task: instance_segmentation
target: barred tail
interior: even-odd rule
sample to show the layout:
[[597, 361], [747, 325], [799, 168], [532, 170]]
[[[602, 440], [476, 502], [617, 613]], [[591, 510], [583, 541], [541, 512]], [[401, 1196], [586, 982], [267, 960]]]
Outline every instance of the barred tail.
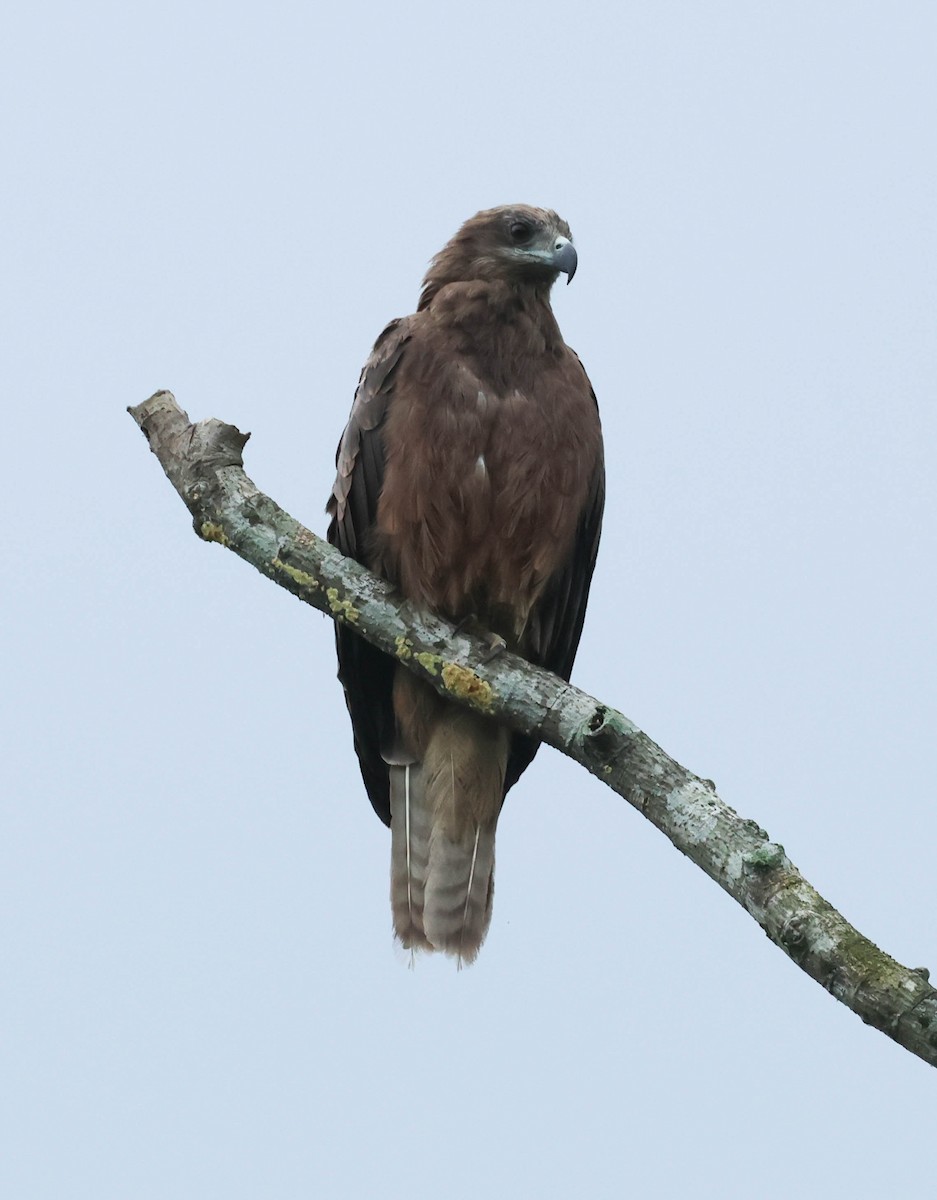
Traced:
[[471, 712], [447, 706], [432, 727], [421, 763], [390, 766], [392, 850], [391, 895], [395, 933], [405, 948], [442, 951], [467, 964], [475, 959], [487, 933], [492, 906], [496, 824], [501, 805], [509, 744], [508, 732]]

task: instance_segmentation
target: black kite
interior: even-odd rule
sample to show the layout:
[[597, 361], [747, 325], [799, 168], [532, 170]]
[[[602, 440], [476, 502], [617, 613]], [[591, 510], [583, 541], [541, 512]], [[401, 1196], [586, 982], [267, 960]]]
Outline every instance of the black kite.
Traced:
[[[337, 477], [329, 503], [329, 541], [398, 587], [406, 597], [456, 622], [468, 619], [502, 638], [510, 649], [568, 680], [580, 637], [599, 539], [604, 499], [603, 450], [596, 400], [579, 358], [565, 345], [548, 299], [560, 271], [571, 280], [578, 261], [567, 224], [550, 211], [515, 204], [482, 212], [467, 222], [430, 264], [416, 314], [390, 323], [380, 336], [364, 369], [337, 456]], [[346, 628], [337, 627], [338, 659], [360, 767], [372, 806], [392, 832], [391, 898], [396, 935], [405, 947], [444, 951], [468, 962], [476, 957], [490, 922], [496, 825], [505, 794], [533, 759], [539, 744], [448, 701]]]

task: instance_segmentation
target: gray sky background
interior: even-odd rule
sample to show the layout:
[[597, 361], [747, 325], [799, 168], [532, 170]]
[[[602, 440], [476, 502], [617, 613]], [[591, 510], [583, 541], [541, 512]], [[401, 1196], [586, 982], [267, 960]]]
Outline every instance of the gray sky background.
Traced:
[[216, 415], [251, 431], [247, 472], [293, 514], [321, 533], [335, 450], [362, 362], [387, 319], [413, 311], [426, 261], [476, 209], [519, 200], [556, 208], [574, 228], [581, 269], [554, 306], [600, 397], [609, 463], [608, 521], [575, 681], [625, 712], [741, 812], [762, 824], [830, 901], [901, 962], [937, 968], [935, 593], [937, 16], [931, 3], [653, 3], [617, 5], [16, 5], [5, 21], [0, 76], [4, 440], [3, 798], [0, 843], [0, 1194], [15, 1200], [195, 1197], [875, 1197], [934, 1187], [937, 1075], [837, 1004], [778, 952], [748, 917], [621, 800], [548, 750], [511, 794], [500, 825], [494, 926], [473, 969], [423, 959], [413, 972], [392, 948], [388, 900], [389, 838], [365, 799], [335, 671], [331, 626], [228, 554], [200, 542], [124, 407], [168, 386], [194, 419]]

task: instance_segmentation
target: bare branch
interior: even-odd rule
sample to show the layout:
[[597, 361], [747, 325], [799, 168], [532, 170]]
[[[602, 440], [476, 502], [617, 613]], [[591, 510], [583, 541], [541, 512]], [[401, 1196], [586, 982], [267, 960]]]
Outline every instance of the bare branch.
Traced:
[[243, 471], [242, 451], [248, 436], [214, 418], [192, 425], [171, 394], [163, 390], [129, 412], [146, 435], [165, 472], [191, 512], [198, 536], [224, 545], [299, 598], [347, 625], [431, 683], [440, 693], [495, 717], [520, 732], [536, 736], [575, 760], [629, 802], [751, 914], [772, 941], [834, 997], [924, 1061], [937, 1066], [937, 992], [928, 982], [928, 971], [901, 966], [851, 926], [802, 876], [783, 851], [754, 821], [742, 819], [717, 797], [714, 786], [683, 768], [618, 711], [507, 652], [486, 663], [488, 643], [412, 606], [391, 588], [298, 523], [257, 489]]

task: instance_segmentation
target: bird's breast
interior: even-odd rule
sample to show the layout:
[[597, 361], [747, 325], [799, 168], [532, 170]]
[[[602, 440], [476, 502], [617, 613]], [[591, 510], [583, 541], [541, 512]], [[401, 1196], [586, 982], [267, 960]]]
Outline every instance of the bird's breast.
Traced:
[[[546, 376], [538, 387], [498, 391], [463, 368], [457, 371], [444, 391], [427, 387], [399, 388], [385, 426], [385, 479], [378, 510], [377, 561], [373, 564], [397, 582], [407, 596], [457, 620], [472, 614], [508, 636], [519, 637], [531, 607], [546, 582], [569, 553], [594, 460], [588, 444], [591, 425], [564, 394], [561, 380]], [[504, 629], [503, 613], [510, 613], [513, 629]]]

